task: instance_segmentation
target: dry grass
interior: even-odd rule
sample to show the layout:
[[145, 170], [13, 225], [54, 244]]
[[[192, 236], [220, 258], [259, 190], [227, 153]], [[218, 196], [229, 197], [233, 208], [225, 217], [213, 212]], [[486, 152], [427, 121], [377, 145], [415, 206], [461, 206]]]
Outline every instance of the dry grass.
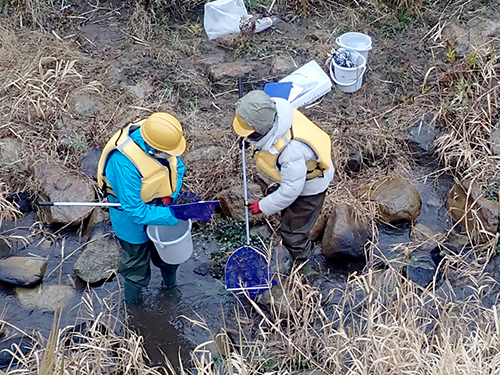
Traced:
[[[203, 374], [236, 373], [244, 374], [267, 373], [287, 374], [306, 369], [318, 369], [330, 374], [492, 374], [498, 372], [500, 364], [499, 317], [496, 305], [496, 294], [499, 288], [494, 281], [482, 275], [481, 270], [469, 266], [465, 267], [458, 255], [453, 255], [442, 265], [451, 280], [462, 280], [462, 285], [454, 285], [461, 290], [467, 285], [466, 295], [458, 298], [448, 280], [439, 288], [422, 289], [392, 269], [377, 272], [369, 270], [364, 275], [353, 275], [343, 289], [332, 289], [326, 298], [302, 280], [298, 274], [294, 274], [284, 282], [283, 289], [287, 291], [284, 297], [276, 295], [271, 305], [270, 315], [254, 302], [249, 301], [261, 318], [260, 323], [256, 323], [257, 337], [250, 340], [241, 333], [240, 340], [231, 346], [232, 355], [224, 360], [224, 367], [216, 371], [208, 365], [214, 362], [202, 344], [193, 354], [197, 357], [198, 368]], [[248, 324], [248, 316], [239, 315], [243, 325]]]
[[72, 326], [61, 327], [62, 310], [58, 310], [54, 316], [54, 323], [48, 339], [35, 332], [32, 338], [34, 345], [29, 353], [23, 355], [20, 350], [11, 353], [19, 363], [18, 368], [6, 371], [10, 374], [39, 374], [44, 375], [61, 373], [68, 374], [160, 374], [164, 375], [170, 372], [164, 368], [146, 366], [147, 355], [143, 347], [144, 338], [129, 330], [121, 321], [120, 302], [115, 293], [104, 299], [100, 299], [92, 293], [88, 293], [83, 296], [79, 309], [80, 315]]
[[472, 52], [469, 56], [459, 61], [455, 61], [450, 71], [438, 75], [436, 83], [441, 100], [441, 105], [439, 111], [439, 118], [447, 131], [438, 141], [438, 153], [443, 164], [461, 178], [468, 178], [480, 176], [484, 178], [497, 178], [499, 171], [498, 156], [493, 154], [490, 136], [498, 125], [498, 95], [500, 87], [498, 76], [500, 69], [500, 62], [496, 53], [491, 52], [485, 55], [478, 52]]

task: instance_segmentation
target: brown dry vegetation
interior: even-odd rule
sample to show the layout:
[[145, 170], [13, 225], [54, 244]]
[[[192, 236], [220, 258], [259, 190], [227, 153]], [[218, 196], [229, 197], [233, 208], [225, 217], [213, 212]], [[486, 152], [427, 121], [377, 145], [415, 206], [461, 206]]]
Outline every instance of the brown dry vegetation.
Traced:
[[[54, 159], [75, 172], [87, 148], [102, 147], [112, 133], [127, 121], [143, 118], [154, 111], [173, 112], [183, 123], [190, 152], [203, 144], [221, 145], [227, 152], [217, 165], [187, 165], [186, 188], [210, 199], [223, 189], [241, 184], [239, 153], [231, 126], [233, 106], [237, 96], [236, 82], [211, 82], [204, 71], [188, 62], [203, 58], [206, 40], [200, 20], [203, 1], [107, 3], [79, 3], [62, 11], [59, 2], [3, 1], [0, 19], [0, 94], [1, 137], [17, 138], [23, 145], [23, 158], [32, 162]], [[216, 43], [233, 58], [266, 63], [269, 55], [289, 52], [299, 66], [313, 58], [322, 63], [328, 57], [334, 37], [353, 28], [376, 36], [376, 48], [370, 55], [372, 69], [367, 75], [363, 89], [350, 97], [335, 90], [314, 105], [303, 109], [304, 113], [331, 134], [337, 177], [329, 192], [326, 209], [341, 201], [356, 205], [359, 213], [375, 219], [378, 213], [365, 194], [372, 183], [390, 173], [408, 175], [414, 163], [405, 141], [405, 131], [425, 114], [432, 113], [444, 131], [436, 146], [442, 170], [451, 173], [458, 181], [470, 177], [483, 181], [500, 179], [498, 158], [492, 154], [489, 137], [498, 126], [499, 56], [491, 45], [460, 55], [441, 32], [452, 17], [470, 19], [495, 7], [493, 2], [460, 0], [447, 5], [439, 1], [397, 0], [336, 0], [250, 1], [263, 16], [268, 11], [300, 29], [300, 37], [275, 32], [256, 35], [252, 41], [237, 37], [223, 38]], [[450, 275], [467, 279], [475, 286], [468, 299], [456, 302], [451, 295], [436, 295], [432, 287], [423, 291], [393, 271], [351, 277], [346, 291], [332, 291], [325, 306], [319, 292], [302, 283], [298, 276], [290, 278], [288, 306], [293, 306], [284, 317], [279, 304], [270, 316], [262, 311], [258, 337], [244, 337], [234, 346], [232, 355], [222, 363], [222, 368], [215, 367], [203, 343], [193, 353], [193, 362], [199, 374], [233, 373], [252, 374], [273, 371], [282, 374], [302, 368], [319, 368], [328, 373], [371, 374], [497, 374], [500, 361], [500, 321], [495, 303], [486, 308], [482, 301], [494, 287], [480, 272], [498, 241], [495, 237], [476, 258], [464, 260], [463, 254], [449, 255], [440, 267]], [[140, 338], [131, 333], [119, 338], [102, 338], [97, 332], [92, 345], [66, 352], [57, 334], [50, 347], [43, 341], [37, 350], [49, 349], [56, 355], [44, 373], [123, 373], [157, 373], [141, 362]], [[5, 198], [9, 193], [22, 190], [33, 191], [34, 183], [18, 163], [0, 163], [0, 222], [20, 214]], [[104, 49], [79, 32], [84, 24], [118, 26], [128, 37]], [[146, 97], [138, 98], [117, 83], [114, 61], [130, 70], [128, 78], [135, 82], [143, 80], [149, 89]], [[83, 93], [99, 101], [98, 111], [89, 118], [74, 112], [72, 98]], [[354, 177], [345, 170], [346, 159], [350, 150], [362, 151], [365, 167]], [[18, 373], [41, 373], [36, 350]], [[278, 77], [249, 75], [245, 80], [246, 89], [261, 88], [262, 83]], [[75, 366], [101, 357], [103, 368]], [[107, 349], [118, 346], [126, 358]], [[120, 364], [111, 370], [107, 363]], [[249, 178], [258, 179], [254, 169]]]

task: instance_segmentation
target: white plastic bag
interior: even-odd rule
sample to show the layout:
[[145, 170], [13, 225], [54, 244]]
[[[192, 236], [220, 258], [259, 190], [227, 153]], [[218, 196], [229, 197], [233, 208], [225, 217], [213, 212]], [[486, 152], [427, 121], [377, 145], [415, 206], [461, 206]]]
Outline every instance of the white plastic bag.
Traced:
[[250, 17], [242, 0], [217, 0], [205, 4], [204, 9], [204, 27], [209, 39], [215, 39], [222, 36], [240, 32], [240, 21], [242, 17]]

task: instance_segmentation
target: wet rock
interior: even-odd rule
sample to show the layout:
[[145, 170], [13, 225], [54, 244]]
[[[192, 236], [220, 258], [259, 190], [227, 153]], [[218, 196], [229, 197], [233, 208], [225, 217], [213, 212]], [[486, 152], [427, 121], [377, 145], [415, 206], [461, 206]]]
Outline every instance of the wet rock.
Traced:
[[[462, 228], [467, 228], [469, 233], [480, 240], [486, 240], [497, 231], [500, 217], [500, 204], [497, 196], [496, 200], [488, 200], [484, 195], [483, 186], [475, 180], [466, 180], [453, 186], [448, 195], [446, 202], [446, 207], [452, 218], [460, 224]], [[484, 233], [486, 230], [490, 235]]]
[[425, 288], [433, 279], [437, 269], [437, 265], [441, 259], [440, 255], [440, 250], [446, 235], [438, 233], [421, 223], [417, 223], [411, 230], [410, 235], [410, 247], [412, 250], [408, 258], [404, 263], [404, 272], [408, 278]]
[[2, 138], [0, 141], [0, 165], [8, 165], [16, 168], [17, 172], [25, 171], [28, 167], [29, 159], [25, 156], [22, 143], [19, 139], [15, 138]]
[[74, 264], [73, 268], [77, 276], [89, 284], [94, 284], [99, 282], [106, 281], [116, 275], [121, 259], [121, 247], [117, 239], [108, 232], [106, 233], [104, 225], [99, 225], [92, 235], [88, 243], [82, 250]]
[[370, 199], [379, 203], [379, 210], [382, 220], [391, 223], [396, 223], [402, 221], [411, 221], [416, 220], [420, 213], [421, 205], [421, 200], [417, 189], [411, 182], [406, 179], [399, 177], [390, 177], [385, 179], [381, 180], [374, 184], [374, 188], [370, 193]]
[[219, 146], [208, 144], [194, 144], [193, 147], [193, 151], [190, 151], [184, 154], [182, 158], [183, 162], [187, 165], [205, 165], [205, 163], [211, 163], [215, 161], [219, 161], [223, 155], [225, 155], [227, 151]]
[[408, 134], [408, 138], [412, 147], [418, 151], [425, 154], [433, 154], [435, 147], [434, 143], [439, 135], [439, 130], [436, 126], [434, 120], [434, 114], [428, 114], [410, 128]]
[[322, 242], [323, 254], [328, 258], [343, 257], [347, 257], [359, 259], [366, 257], [364, 246], [370, 237], [370, 232], [368, 223], [364, 220], [356, 218], [354, 210], [349, 204], [340, 204], [335, 206], [326, 224]]
[[426, 250], [419, 250], [412, 253], [407, 261], [403, 271], [409, 279], [423, 287], [427, 287], [433, 280], [436, 273], [437, 268], [435, 263], [430, 252]]
[[312, 228], [309, 233], [309, 237], [312, 241], [316, 241], [320, 240], [324, 232], [327, 220], [327, 218], [324, 212], [321, 212]]
[[95, 116], [98, 112], [100, 103], [95, 99], [89, 95], [77, 94], [70, 98], [69, 102], [70, 110], [77, 115], [83, 118], [90, 118]]
[[42, 259], [26, 257], [10, 257], [5, 259], [0, 259], [0, 281], [6, 282], [12, 284], [22, 286], [30, 286], [38, 283], [43, 279], [47, 265], [47, 261]]
[[[237, 186], [232, 188], [224, 190], [218, 194], [217, 199], [220, 201], [219, 206], [224, 214], [228, 217], [238, 221], [245, 222], [245, 209], [243, 204], [244, 200], [244, 193], [241, 186]], [[247, 186], [248, 194], [248, 200], [251, 202], [262, 198], [262, 191], [260, 185], [252, 182], [249, 182]], [[263, 218], [262, 213], [257, 215], [249, 215], [249, 220], [251, 224], [255, 224]]]
[[[108, 225], [103, 222], [109, 222], [109, 213], [108, 211], [104, 211], [103, 209], [99, 207], [95, 207], [93, 210], [91, 215], [87, 223], [86, 227], [84, 231], [84, 235], [87, 237], [90, 237], [98, 225]], [[108, 229], [107, 232], [111, 232], [111, 229]]]
[[21, 358], [25, 355], [29, 353], [34, 344], [32, 340], [25, 336], [20, 337], [10, 338], [0, 342], [0, 368], [7, 368], [9, 365], [17, 363], [17, 358]]
[[68, 303], [70, 299], [74, 296], [75, 292], [72, 287], [63, 285], [51, 285], [45, 286], [41, 285], [34, 288], [16, 288], [15, 292], [19, 300], [24, 307], [31, 310], [36, 310], [53, 311], [65, 307]]
[[271, 75], [275, 76], [286, 75], [292, 72], [297, 69], [297, 67], [293, 59], [288, 55], [282, 56], [284, 55], [277, 55], [273, 60], [271, 64]]
[[485, 273], [491, 274], [490, 275], [498, 282], [500, 282], [500, 254], [495, 254], [497, 255], [492, 256], [487, 265], [486, 264]]
[[[40, 187], [41, 195], [45, 197], [47, 201], [55, 202], [60, 201], [72, 202], [75, 201], [93, 201], [95, 197], [95, 191], [90, 181], [85, 180], [73, 173], [65, 170], [55, 163], [49, 163], [41, 162], [35, 164], [33, 168], [34, 177]], [[78, 225], [83, 220], [90, 215], [92, 208], [87, 207], [69, 206], [49, 206], [42, 209], [42, 218], [48, 224], [63, 224]]]
[[263, 306], [268, 311], [272, 311], [274, 315], [281, 317], [279, 318], [287, 319], [293, 311], [294, 307], [294, 297], [292, 294], [292, 288], [287, 287], [287, 281], [283, 282], [284, 283], [279, 282], [272, 287], [272, 288], [265, 291], [257, 296], [256, 300], [258, 304]]
[[210, 79], [214, 82], [218, 82], [223, 81], [229, 78], [234, 78], [246, 75], [252, 71], [252, 67], [251, 64], [245, 63], [238, 63], [226, 63], [218, 64], [214, 66], [210, 67], [209, 72]]
[[444, 247], [458, 253], [460, 252], [467, 247], [472, 245], [469, 236], [452, 231], [453, 232], [449, 233], [446, 239]]
[[360, 151], [354, 150], [349, 152], [349, 156], [346, 165], [348, 169], [348, 171], [355, 172], [355, 173], [360, 171], [362, 164], [362, 154]]
[[84, 156], [81, 161], [80, 168], [81, 172], [95, 180], [97, 179], [97, 168], [100, 157], [102, 153], [102, 149], [89, 149]]
[[415, 244], [419, 244], [419, 249], [425, 249], [431, 251], [439, 247], [443, 242], [446, 236], [442, 234], [436, 232], [422, 223], [418, 223], [412, 227], [410, 234], [410, 240]]
[[206, 276], [209, 272], [213, 266], [215, 266], [216, 261], [207, 261], [209, 262], [205, 262], [199, 266], [198, 266], [195, 268], [194, 268], [193, 272], [202, 276]]

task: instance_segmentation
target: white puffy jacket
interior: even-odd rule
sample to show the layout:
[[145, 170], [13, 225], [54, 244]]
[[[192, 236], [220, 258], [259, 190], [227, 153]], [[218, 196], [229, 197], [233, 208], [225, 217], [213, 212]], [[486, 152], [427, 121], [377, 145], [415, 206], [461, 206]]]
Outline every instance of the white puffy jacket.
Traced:
[[[271, 215], [280, 211], [289, 206], [296, 200], [298, 196], [308, 196], [320, 193], [327, 189], [334, 176], [335, 169], [332, 162], [331, 168], [322, 176], [310, 180], [306, 180], [307, 169], [306, 162], [315, 159], [315, 153], [311, 147], [300, 141], [292, 139], [289, 143], [282, 151], [279, 157], [281, 181], [280, 187], [273, 193], [265, 197], [259, 202], [259, 206], [262, 212], [267, 215]], [[279, 153], [273, 146], [290, 128], [293, 120], [293, 108], [289, 102], [281, 98], [271, 98], [275, 101], [277, 109], [277, 116], [272, 129], [260, 140], [256, 142], [250, 141], [256, 149], [267, 151], [273, 154]]]

